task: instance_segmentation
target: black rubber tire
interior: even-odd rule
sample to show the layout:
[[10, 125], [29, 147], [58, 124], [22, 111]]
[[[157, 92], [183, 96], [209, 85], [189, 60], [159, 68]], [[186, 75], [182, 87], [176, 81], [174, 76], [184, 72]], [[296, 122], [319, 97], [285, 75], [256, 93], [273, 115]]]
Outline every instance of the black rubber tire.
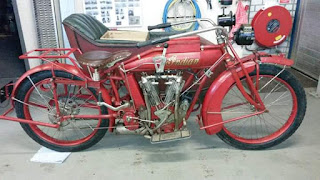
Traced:
[[[90, 139], [81, 144], [72, 146], [63, 146], [50, 143], [45, 140], [36, 134], [32, 129], [29, 124], [20, 123], [25, 132], [34, 140], [41, 145], [53, 150], [61, 152], [74, 152], [83, 150], [91, 147], [97, 143], [103, 138], [107, 131], [107, 128], [102, 127], [108, 127], [109, 123], [109, 119], [102, 119], [99, 127], [101, 127], [104, 129], [99, 129], [94, 136]], [[18, 88], [16, 98], [20, 100], [20, 101], [24, 101], [24, 98], [26, 94], [32, 86], [32, 83], [27, 79], [25, 79]], [[44, 80], [44, 79], [53, 77], [51, 71], [44, 71], [31, 75], [30, 77], [35, 84], [40, 81]], [[15, 110], [18, 118], [25, 119], [25, 116], [23, 108], [23, 104], [15, 101]], [[72, 78], [75, 80], [82, 80], [78, 77], [72, 76], [70, 73], [62, 71], [55, 71], [55, 75], [58, 77], [71, 79]], [[102, 106], [101, 111], [102, 114], [107, 114], [107, 109]], [[97, 96], [94, 89], [88, 88], [96, 97], [97, 99]]]
[[[288, 83], [293, 89], [297, 97], [298, 105], [298, 111], [296, 116], [293, 122], [289, 128], [282, 134], [278, 137], [272, 140], [259, 144], [250, 144], [241, 142], [233, 138], [226, 133], [223, 129], [218, 133], [217, 132], [218, 137], [228, 144], [239, 149], [250, 150], [261, 150], [269, 148], [279, 144], [289, 138], [298, 128], [302, 122], [305, 115], [307, 103], [306, 98], [305, 92], [302, 86], [298, 80], [289, 72], [285, 70], [277, 77]], [[275, 76], [283, 69], [275, 65], [265, 64], [260, 64], [260, 74], [265, 75], [271, 75]], [[256, 71], [249, 74], [253, 76], [256, 74]]]

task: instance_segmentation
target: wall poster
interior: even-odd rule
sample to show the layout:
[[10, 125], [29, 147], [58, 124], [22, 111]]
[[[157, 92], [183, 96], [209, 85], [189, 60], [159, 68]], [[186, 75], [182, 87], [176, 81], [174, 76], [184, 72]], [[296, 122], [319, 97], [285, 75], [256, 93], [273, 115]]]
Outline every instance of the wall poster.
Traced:
[[84, 11], [85, 13], [94, 17], [104, 24], [105, 26], [110, 27], [123, 27], [142, 26], [142, 21], [141, 23], [142, 17], [142, 10], [140, 0], [84, 0]]

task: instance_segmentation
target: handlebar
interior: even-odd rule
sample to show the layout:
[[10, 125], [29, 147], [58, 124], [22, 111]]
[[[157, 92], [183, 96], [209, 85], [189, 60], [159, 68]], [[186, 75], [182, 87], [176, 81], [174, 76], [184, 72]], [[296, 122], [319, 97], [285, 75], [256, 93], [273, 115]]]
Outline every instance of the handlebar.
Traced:
[[153, 45], [161, 43], [163, 43], [170, 40], [170, 38], [168, 37], [160, 37], [162, 38], [152, 39], [154, 40], [149, 40], [142, 42], [137, 43], [137, 47], [139, 48], [144, 47], [149, 45]]
[[172, 39], [198, 34], [202, 33], [216, 30], [217, 32], [217, 39], [228, 40], [228, 34], [226, 30], [222, 27], [217, 25], [210, 19], [206, 18], [201, 18], [203, 19], [197, 19], [180, 22], [170, 23], [159, 24], [154, 26], [148, 26], [148, 30], [156, 29], [160, 28], [164, 28], [176, 25], [183, 24], [187, 23], [204, 21], [208, 22], [213, 26], [208, 28], [207, 28], [189, 32], [181, 33], [182, 34], [173, 35], [169, 36], [146, 41], [137, 43], [136, 47], [137, 46], [139, 48], [144, 47], [149, 45], [153, 45], [161, 43], [163, 43]]
[[212, 19], [206, 18], [203, 18], [199, 19], [195, 19], [183, 21], [178, 22], [166, 23], [160, 24], [153, 26], [148, 26], [148, 29], [149, 31], [155, 29], [160, 29], [169, 27], [177, 25], [185, 24], [190, 23], [198, 22], [198, 23], [202, 21], [210, 23], [212, 26], [216, 26], [218, 25], [211, 20]]
[[148, 26], [148, 30], [150, 31], [154, 29], [159, 29], [171, 27], [171, 23], [162, 23], [164, 24], [160, 24], [152, 26]]

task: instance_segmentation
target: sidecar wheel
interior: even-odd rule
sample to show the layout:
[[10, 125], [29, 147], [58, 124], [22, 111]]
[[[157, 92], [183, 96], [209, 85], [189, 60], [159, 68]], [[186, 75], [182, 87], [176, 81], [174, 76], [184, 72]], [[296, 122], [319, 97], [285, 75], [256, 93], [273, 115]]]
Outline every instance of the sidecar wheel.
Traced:
[[[24, 130], [33, 140], [46, 147], [53, 150], [63, 152], [72, 152], [84, 150], [98, 143], [104, 136], [107, 131], [109, 123], [108, 119], [69, 119], [66, 121], [62, 122], [59, 129], [41, 126], [20, 123]], [[52, 75], [51, 71], [43, 71], [32, 75], [28, 78], [25, 79], [19, 87], [16, 97], [15, 106], [17, 117], [22, 119], [26, 119], [48, 123], [56, 124], [59, 120], [56, 115], [57, 112], [54, 99], [54, 90], [51, 81]], [[60, 112], [64, 115], [104, 114], [107, 114], [107, 108], [96, 106], [97, 99], [98, 99], [94, 89], [76, 85], [56, 84], [56, 91]], [[56, 79], [66, 79], [81, 80], [80, 78], [64, 71], [55, 71]]]
[[[292, 74], [285, 70], [277, 77], [275, 76], [283, 69], [273, 65], [261, 64], [260, 69], [259, 93], [268, 111], [260, 115], [253, 116], [224, 124], [223, 129], [217, 134], [220, 139], [236, 148], [248, 150], [259, 150], [272, 147], [284, 141], [294, 133], [301, 124], [305, 114], [306, 108], [306, 97], [304, 89], [298, 81]], [[234, 83], [229, 89], [225, 95], [221, 107], [221, 113], [224, 121], [256, 112], [255, 109], [242, 95]], [[254, 83], [256, 82], [256, 73], [254, 70], [250, 75]], [[248, 89], [246, 84], [246, 80], [244, 77], [242, 80], [244, 87]]]

